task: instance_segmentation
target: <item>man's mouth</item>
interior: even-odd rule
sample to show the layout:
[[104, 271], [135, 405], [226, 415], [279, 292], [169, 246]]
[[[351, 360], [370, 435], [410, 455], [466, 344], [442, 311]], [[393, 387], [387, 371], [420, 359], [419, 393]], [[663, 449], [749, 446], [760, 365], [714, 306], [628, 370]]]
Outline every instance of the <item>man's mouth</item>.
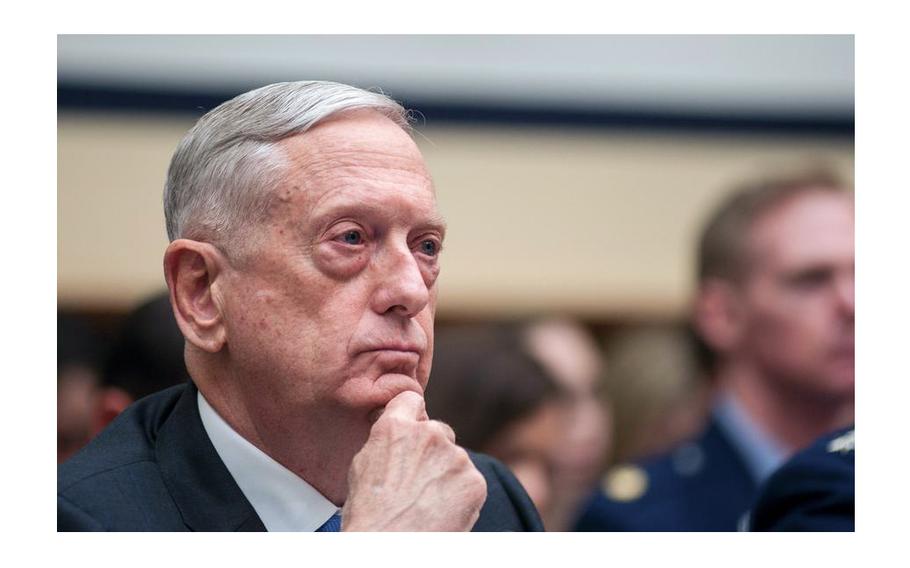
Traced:
[[420, 356], [419, 352], [411, 350], [387, 349], [376, 349], [363, 352], [363, 355], [371, 357], [384, 368], [393, 371], [400, 368], [413, 367], [419, 362]]
[[404, 342], [391, 342], [373, 346], [370, 346], [363, 351], [364, 353], [375, 352], [411, 352], [419, 355], [423, 349], [419, 346], [417, 344]]

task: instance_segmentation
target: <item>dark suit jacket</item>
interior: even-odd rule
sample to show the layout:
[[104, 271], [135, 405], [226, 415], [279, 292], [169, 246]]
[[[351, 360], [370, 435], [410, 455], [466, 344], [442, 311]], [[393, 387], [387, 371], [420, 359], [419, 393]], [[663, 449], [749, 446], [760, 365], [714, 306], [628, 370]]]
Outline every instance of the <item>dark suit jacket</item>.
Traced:
[[762, 487], [751, 517], [751, 531], [854, 531], [855, 503], [855, 453], [853, 445], [853, 426], [823, 437], [808, 448], [798, 453], [773, 474]]
[[712, 419], [703, 433], [695, 440], [673, 451], [642, 462], [635, 466], [644, 482], [641, 494], [625, 500], [614, 499], [602, 491], [596, 492], [589, 501], [575, 529], [581, 531], [736, 531], [740, 519], [744, 518], [756, 493], [757, 486], [739, 453], [716, 420]]
[[[265, 527], [221, 460], [205, 432], [198, 413], [196, 388], [190, 383], [173, 387], [145, 398], [132, 405], [83, 450], [58, 467], [58, 531], [264, 531]], [[520, 484], [502, 464], [485, 455], [471, 454], [474, 463], [487, 480], [488, 496], [473, 531], [526, 531], [543, 529], [538, 513]]]

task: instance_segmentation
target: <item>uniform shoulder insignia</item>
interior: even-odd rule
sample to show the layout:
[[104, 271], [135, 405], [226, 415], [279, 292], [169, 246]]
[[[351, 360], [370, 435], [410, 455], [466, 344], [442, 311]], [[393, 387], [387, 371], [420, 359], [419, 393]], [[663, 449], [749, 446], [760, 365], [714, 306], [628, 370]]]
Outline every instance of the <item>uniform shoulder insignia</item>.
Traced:
[[854, 451], [855, 447], [855, 430], [851, 430], [838, 437], [831, 440], [828, 444], [827, 448], [828, 452], [845, 454]]
[[630, 464], [622, 464], [611, 469], [603, 479], [602, 487], [604, 492], [610, 499], [620, 502], [630, 502], [639, 499], [646, 493], [648, 486], [648, 475], [643, 468]]

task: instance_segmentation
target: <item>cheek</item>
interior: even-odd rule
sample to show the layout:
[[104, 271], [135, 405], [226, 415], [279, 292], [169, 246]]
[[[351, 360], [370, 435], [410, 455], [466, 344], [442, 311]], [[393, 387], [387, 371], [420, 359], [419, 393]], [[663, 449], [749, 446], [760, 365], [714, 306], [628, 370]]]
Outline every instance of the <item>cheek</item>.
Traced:
[[766, 310], [754, 317], [754, 324], [749, 340], [752, 349], [766, 364], [792, 374], [809, 374], [824, 358], [828, 343], [825, 338], [828, 334], [823, 320], [811, 304], [804, 303], [800, 306], [793, 306], [791, 310], [771, 309]]
[[437, 260], [436, 262], [421, 264], [421, 274], [427, 287], [431, 290], [432, 295], [435, 297], [435, 284], [440, 272], [440, 266]]
[[427, 349], [419, 364], [418, 378], [425, 389], [427, 381], [432, 363], [432, 358], [434, 350], [434, 329], [435, 313], [437, 297], [437, 287], [430, 287], [428, 303], [421, 312], [414, 317], [413, 322], [421, 329], [427, 340]]
[[343, 330], [352, 328], [352, 324], [341, 310], [352, 308], [339, 300], [338, 284], [326, 278], [305, 277], [299, 274], [285, 274], [280, 278], [252, 281], [233, 290], [231, 308], [226, 320], [229, 326], [229, 346], [234, 356], [241, 357], [280, 373], [299, 374], [302, 369], [319, 368], [337, 358], [337, 346]]
[[567, 433], [574, 439], [583, 440], [595, 447], [601, 446], [607, 435], [607, 421], [605, 413], [596, 401], [592, 400], [586, 400], [581, 402], [576, 406], [570, 428]]
[[435, 298], [431, 298], [431, 302], [433, 306], [427, 306], [422, 313], [418, 315], [416, 319], [417, 323], [424, 333], [427, 341], [427, 350], [421, 358], [418, 369], [418, 379], [422, 386], [426, 388], [432, 365], [434, 350], [434, 322]]
[[767, 343], [774, 345], [783, 350], [810, 349], [824, 339], [826, 323], [823, 312], [819, 308], [816, 302], [809, 300], [801, 302], [782, 302], [761, 311], [756, 319], [757, 323], [758, 340]]
[[759, 345], [767, 343], [784, 344], [790, 342], [799, 335], [801, 312], [807, 307], [798, 301], [792, 294], [788, 294], [775, 285], [769, 283], [755, 289], [746, 306], [750, 342]]

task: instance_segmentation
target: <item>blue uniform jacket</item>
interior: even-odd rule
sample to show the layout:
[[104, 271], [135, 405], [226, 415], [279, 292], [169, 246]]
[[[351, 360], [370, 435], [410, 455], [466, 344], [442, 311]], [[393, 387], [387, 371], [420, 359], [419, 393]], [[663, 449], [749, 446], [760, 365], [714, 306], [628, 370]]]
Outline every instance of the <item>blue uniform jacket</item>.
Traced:
[[740, 455], [716, 421], [712, 418], [703, 432], [697, 439], [670, 452], [634, 465], [618, 466], [605, 478], [604, 487], [593, 496], [584, 509], [575, 529], [581, 531], [736, 531], [743, 520], [756, 494], [757, 485]]

